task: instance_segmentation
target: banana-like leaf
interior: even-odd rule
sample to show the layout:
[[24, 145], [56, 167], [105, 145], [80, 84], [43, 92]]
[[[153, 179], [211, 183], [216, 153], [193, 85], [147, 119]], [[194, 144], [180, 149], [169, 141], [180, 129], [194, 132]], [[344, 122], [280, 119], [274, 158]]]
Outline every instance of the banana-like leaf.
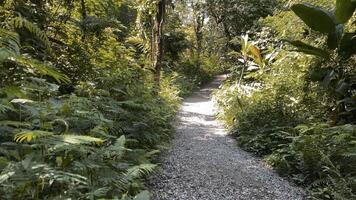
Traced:
[[312, 29], [316, 31], [318, 31], [322, 33], [331, 33], [335, 32], [335, 28], [336, 24], [333, 14], [328, 11], [318, 7], [312, 5], [310, 4], [305, 3], [301, 4], [296, 4], [291, 7], [291, 9], [298, 17], [304, 21], [304, 23]]
[[292, 45], [297, 48], [296, 51], [311, 55], [314, 55], [325, 59], [329, 59], [330, 57], [330, 56], [329, 52], [320, 48], [314, 47], [301, 41], [297, 41], [285, 40], [286, 41]]
[[337, 0], [336, 3], [335, 15], [337, 23], [341, 23], [339, 24], [345, 23], [350, 19], [355, 11], [356, 7], [356, 2], [351, 0]]
[[342, 95], [345, 95], [350, 87], [350, 85], [342, 80], [342, 81], [339, 82], [335, 90], [336, 92]]
[[339, 50], [342, 52], [344, 52], [351, 55], [352, 54], [356, 53], [356, 33], [344, 33], [344, 34], [341, 39], [339, 46]]
[[339, 45], [344, 32], [344, 25], [340, 24], [341, 25], [337, 25], [334, 33], [330, 33], [328, 36], [327, 42], [328, 48], [332, 50], [336, 49]]

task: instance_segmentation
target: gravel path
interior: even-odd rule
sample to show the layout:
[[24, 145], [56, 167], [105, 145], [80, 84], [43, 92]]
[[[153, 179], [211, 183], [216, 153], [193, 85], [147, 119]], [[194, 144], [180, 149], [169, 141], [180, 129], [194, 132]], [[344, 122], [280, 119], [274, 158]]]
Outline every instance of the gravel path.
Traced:
[[214, 81], [195, 93], [190, 97], [186, 99], [178, 115], [178, 121], [176, 125], [176, 135], [172, 142], [172, 148], [163, 158], [161, 169], [157, 173], [157, 175], [150, 180], [149, 186], [154, 194], [154, 200], [263, 200], [300, 200], [304, 199], [304, 192], [300, 189], [291, 185], [288, 181], [282, 179], [274, 172], [266, 167], [262, 161], [254, 157], [250, 154], [238, 148], [235, 140], [229, 136], [223, 127], [214, 117], [215, 110], [214, 103], [211, 99], [211, 91], [219, 86], [225, 76], [218, 76]]

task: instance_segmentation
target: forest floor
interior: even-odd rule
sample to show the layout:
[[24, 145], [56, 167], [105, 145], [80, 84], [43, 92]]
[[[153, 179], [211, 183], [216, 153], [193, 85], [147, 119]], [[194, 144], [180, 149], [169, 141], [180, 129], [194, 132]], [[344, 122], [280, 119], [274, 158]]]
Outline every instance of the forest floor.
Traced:
[[212, 91], [219, 87], [225, 76], [218, 76], [214, 81], [203, 87], [185, 100], [178, 115], [178, 119], [176, 125], [176, 134], [172, 142], [172, 146], [171, 150], [162, 156], [162, 166], [155, 176], [149, 181], [149, 186], [153, 193], [155, 200], [255, 200], [295, 200], [304, 199], [305, 195], [302, 189], [294, 186], [280, 177], [261, 160], [242, 150], [237, 145], [235, 139], [228, 135], [222, 124], [215, 119], [216, 108], [211, 96]]

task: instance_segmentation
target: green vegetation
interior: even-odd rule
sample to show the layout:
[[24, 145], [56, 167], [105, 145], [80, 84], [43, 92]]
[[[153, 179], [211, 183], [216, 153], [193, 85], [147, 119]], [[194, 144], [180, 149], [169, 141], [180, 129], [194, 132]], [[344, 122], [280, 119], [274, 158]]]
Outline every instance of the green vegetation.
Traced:
[[[275, 11], [273, 15], [259, 20], [257, 25], [249, 31], [254, 45], [250, 46], [246, 52], [246, 41], [239, 42], [238, 36], [234, 41], [242, 46], [240, 51], [230, 51], [229, 55], [238, 65], [231, 68], [232, 74], [220, 90], [215, 92], [215, 96], [222, 111], [218, 116], [225, 122], [241, 146], [245, 149], [265, 158], [280, 174], [307, 188], [311, 199], [354, 199], [356, 195], [356, 173], [355, 169], [356, 163], [355, 155], [356, 139], [356, 81], [356, 40], [355, 14], [356, 2], [351, 0], [326, 1], [321, 0], [287, 1], [282, 0], [280, 9]], [[256, 47], [260, 52], [264, 65], [256, 59]]]
[[356, 148], [356, 0], [123, 0], [1, 0], [0, 7], [0, 199], [7, 199], [149, 199], [150, 195], [144, 185], [145, 179], [156, 167], [156, 157], [160, 151], [168, 148], [170, 139], [174, 131], [171, 123], [174, 119], [182, 98], [220, 73], [229, 73], [229, 77], [221, 88], [214, 93], [221, 110], [219, 116], [226, 124], [243, 148], [265, 158], [280, 174], [307, 188], [312, 199], [356, 199]]
[[[183, 30], [192, 28], [190, 24], [183, 27], [182, 18], [175, 14], [173, 4], [166, 5], [164, 36], [158, 34], [151, 22], [157, 19], [159, 1], [105, 0], [85, 0], [70, 1], [54, 0], [42, 1], [20, 0], [0, 0], [0, 72], [1, 76], [0, 87], [0, 199], [96, 199], [100, 198], [121, 199], [149, 199], [149, 193], [144, 190], [144, 178], [152, 172], [156, 166], [152, 159], [163, 149], [168, 147], [170, 137], [173, 131], [171, 123], [174, 118], [182, 97], [188, 94], [198, 86], [210, 80], [212, 76], [218, 72], [219, 59], [202, 51], [198, 58], [196, 51], [188, 52], [194, 45], [191, 32]], [[158, 57], [157, 48], [165, 48], [164, 55]], [[156, 43], [159, 39], [166, 41], [164, 46]], [[151, 40], [151, 35], [157, 37], [155, 41]]]

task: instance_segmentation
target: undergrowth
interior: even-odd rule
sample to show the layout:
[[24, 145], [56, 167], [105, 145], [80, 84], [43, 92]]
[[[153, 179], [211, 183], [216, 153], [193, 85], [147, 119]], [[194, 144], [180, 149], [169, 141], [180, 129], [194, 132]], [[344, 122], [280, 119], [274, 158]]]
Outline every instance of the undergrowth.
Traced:
[[[246, 51], [244, 39], [240, 44], [242, 50], [238, 53], [234, 52], [230, 53], [231, 59], [236, 61], [229, 78], [219, 90], [215, 91], [215, 98], [221, 110], [218, 117], [225, 122], [231, 133], [236, 138], [239, 145], [244, 149], [262, 157], [282, 175], [307, 189], [310, 199], [328, 199], [343, 200], [356, 198], [356, 165], [355, 86], [355, 51], [338, 46], [336, 51], [326, 49], [330, 44], [330, 38], [325, 43], [326, 37], [317, 32], [308, 28], [288, 7], [304, 1], [289, 1], [288, 6], [272, 15], [260, 20], [257, 26], [250, 32], [254, 41], [249, 43], [250, 49], [258, 48], [264, 61], [263, 66], [256, 62], [256, 51]], [[307, 2], [330, 8], [334, 8], [333, 2], [320, 0]], [[308, 48], [295, 45], [300, 40], [316, 46], [313, 52], [308, 52]], [[349, 22], [344, 24], [345, 32], [354, 30], [352, 17]], [[290, 47], [285, 45], [284, 41], [288, 41], [297, 48], [290, 52]], [[332, 59], [325, 58], [317, 52], [326, 52]], [[302, 18], [306, 24], [311, 18]], [[281, 1], [284, 5], [287, 1]]]

